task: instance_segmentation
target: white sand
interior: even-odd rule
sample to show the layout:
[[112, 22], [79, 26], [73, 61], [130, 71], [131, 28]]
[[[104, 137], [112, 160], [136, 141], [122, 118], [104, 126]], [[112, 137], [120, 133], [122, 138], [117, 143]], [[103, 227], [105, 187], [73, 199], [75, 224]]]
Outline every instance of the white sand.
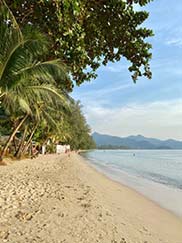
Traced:
[[62, 243], [96, 243], [96, 242], [109, 243], [182, 243], [182, 220], [148, 200], [134, 191], [110, 180], [90, 167], [80, 156], [72, 153], [70, 157], [66, 155], [51, 155], [41, 156], [34, 160], [24, 160], [16, 162], [12, 165], [0, 167], [0, 242], [19, 243]]

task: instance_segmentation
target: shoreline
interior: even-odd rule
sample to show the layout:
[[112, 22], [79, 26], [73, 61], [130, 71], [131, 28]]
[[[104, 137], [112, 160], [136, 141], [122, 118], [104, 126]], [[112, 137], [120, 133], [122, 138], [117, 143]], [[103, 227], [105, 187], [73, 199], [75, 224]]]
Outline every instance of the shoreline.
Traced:
[[14, 162], [12, 165], [0, 167], [0, 205], [2, 209], [0, 216], [0, 241], [9, 243], [26, 242], [48, 243], [52, 242], [59, 243], [94, 243], [98, 242], [105, 243], [182, 243], [182, 220], [132, 189], [126, 186], [114, 181], [98, 171], [90, 165], [88, 161], [81, 156], [71, 152], [70, 157], [67, 155], [49, 155], [41, 156], [33, 160], [26, 160]]
[[[181, 227], [181, 231], [182, 229], [182, 217], [167, 209], [162, 206], [155, 201], [149, 198], [143, 194], [139, 192], [133, 188], [118, 181], [114, 179], [113, 179], [100, 170], [99, 170], [89, 162], [90, 161], [82, 156], [80, 157], [83, 159], [83, 163], [85, 161], [87, 166], [97, 174], [101, 177], [105, 179], [104, 180], [109, 182], [109, 181], [114, 185], [124, 191], [135, 197], [140, 198], [138, 199], [142, 201], [147, 205], [145, 205], [147, 208], [150, 204], [151, 209], [153, 210], [153, 209], [157, 211], [159, 210], [160, 212], [161, 213], [170, 218], [167, 219], [174, 219], [174, 221], [176, 220], [180, 223]], [[181, 243], [182, 239], [182, 233], [180, 233], [181, 241], [178, 241]], [[169, 223], [169, 229], [171, 225]], [[180, 232], [179, 230], [178, 234]], [[171, 243], [173, 243], [172, 241]]]
[[[80, 157], [84, 158], [82, 159], [86, 161], [87, 165], [97, 173], [98, 173], [107, 179], [112, 181], [112, 182], [117, 184], [119, 186], [124, 187], [128, 190], [134, 191], [133, 192], [138, 194], [142, 197], [156, 205], [161, 209], [166, 211], [181, 220], [182, 220], [182, 215], [178, 214], [171, 210], [165, 207], [150, 197], [146, 195], [142, 192], [129, 185], [128, 184], [118, 180], [119, 179], [116, 179], [110, 175], [105, 173], [102, 169], [96, 168], [98, 167], [88, 161], [90, 160], [82, 156]], [[125, 174], [124, 171], [123, 173]], [[152, 183], [154, 183], [153, 181]]]
[[[181, 196], [182, 191], [177, 188], [168, 188], [168, 187], [164, 185], [160, 185], [159, 183], [152, 181], [147, 181], [147, 179], [141, 178], [137, 178], [136, 176], [128, 174], [128, 173], [123, 171], [118, 175], [114, 175], [109, 171], [105, 171], [100, 167], [93, 163], [88, 159], [85, 157], [81, 155], [82, 158], [87, 162], [90, 167], [107, 178], [108, 179], [130, 190], [131, 190], [157, 205], [161, 208], [167, 211], [178, 218], [182, 220], [182, 212], [180, 207], [180, 212], [173, 209], [176, 207], [171, 208], [169, 205], [164, 205], [164, 201], [167, 199], [171, 199], [170, 198], [169, 194], [164, 200], [162, 197], [160, 199], [156, 199], [157, 196], [151, 196], [152, 193], [147, 193], [147, 189], [149, 189], [153, 191], [157, 189], [157, 193], [159, 193], [163, 191], [163, 190], [168, 191], [173, 191], [173, 195], [175, 190], [179, 192], [177, 193], [181, 192], [179, 196]], [[138, 184], [134, 186], [134, 181], [129, 181], [134, 178], [135, 181], [135, 179], [139, 179], [140, 180]], [[140, 186], [144, 187], [144, 185], [146, 186], [147, 185], [149, 187], [142, 190]], [[126, 178], [122, 179], [118, 177], [123, 176]], [[179, 204], [178, 206], [178, 211], [179, 209]]]

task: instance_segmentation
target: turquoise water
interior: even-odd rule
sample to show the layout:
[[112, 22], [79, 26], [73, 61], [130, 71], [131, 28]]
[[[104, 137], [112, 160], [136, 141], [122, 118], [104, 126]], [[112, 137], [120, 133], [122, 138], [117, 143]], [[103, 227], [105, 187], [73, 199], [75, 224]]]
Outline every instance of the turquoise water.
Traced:
[[83, 156], [86, 157], [93, 166], [113, 179], [133, 188], [160, 204], [162, 206], [172, 211], [176, 214], [182, 216], [182, 150], [95, 150], [84, 153]]

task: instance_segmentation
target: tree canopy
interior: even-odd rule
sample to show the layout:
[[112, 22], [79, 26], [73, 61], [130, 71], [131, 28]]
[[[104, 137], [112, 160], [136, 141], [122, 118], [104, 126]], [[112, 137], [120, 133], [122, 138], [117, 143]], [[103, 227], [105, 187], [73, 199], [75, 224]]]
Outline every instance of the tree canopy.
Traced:
[[[1, 5], [0, 6], [0, 108], [3, 119], [8, 121], [8, 123], [13, 123], [10, 130], [11, 134], [1, 153], [1, 160], [11, 142], [15, 136], [18, 130], [24, 126], [24, 131], [26, 130], [25, 122], [29, 119], [29, 126], [32, 125], [31, 122], [40, 120], [42, 114], [48, 111], [49, 107], [60, 113], [62, 107], [67, 109], [68, 105], [68, 95], [56, 88], [56, 80], [64, 80], [67, 75], [66, 71], [64, 69], [64, 65], [58, 60], [43, 61], [43, 57], [47, 50], [47, 42], [44, 36], [35, 30], [30, 26], [23, 31], [22, 32], [13, 15], [5, 3], [0, 1]], [[7, 131], [2, 129], [1, 129], [3, 133]], [[2, 121], [1, 125], [6, 125]], [[49, 111], [49, 117], [51, 116]]]
[[67, 118], [68, 129], [70, 133], [70, 137], [69, 135], [66, 140], [68, 144], [70, 144], [72, 148], [77, 150], [80, 149], [92, 149], [96, 147], [95, 143], [92, 138], [90, 134], [91, 132], [90, 127], [89, 127], [85, 118], [82, 112], [82, 107], [79, 101], [75, 102], [74, 100], [71, 105], [71, 118], [70, 116], [68, 120]]
[[[36, 138], [36, 142], [40, 145], [44, 144], [50, 139], [54, 142], [61, 142], [72, 141], [71, 146], [72, 149], [77, 148], [90, 147], [91, 138], [89, 134], [89, 128], [79, 108], [63, 87], [58, 89], [65, 80], [68, 80], [67, 70], [60, 59], [50, 60], [45, 60], [46, 54], [48, 50], [48, 44], [46, 36], [38, 31], [30, 24], [24, 28], [20, 28], [14, 16], [4, 1], [0, 1], [0, 78], [0, 135], [8, 135], [9, 137], [1, 150], [0, 157], [1, 162], [8, 149], [11, 146], [11, 151], [18, 159], [23, 153], [27, 153], [32, 144], [32, 140]], [[78, 132], [80, 130], [78, 141], [73, 139]], [[76, 115], [74, 114], [77, 106]]]
[[[20, 26], [32, 25], [39, 29], [48, 35], [52, 42], [49, 49], [49, 57], [56, 57], [60, 58], [69, 66], [71, 77], [78, 85], [85, 81], [96, 77], [96, 70], [101, 64], [106, 65], [109, 61], [113, 62], [118, 61], [124, 56], [131, 64], [128, 71], [131, 71], [133, 80], [136, 81], [137, 77], [143, 75], [151, 78], [151, 73], [149, 65], [149, 61], [151, 57], [150, 49], [151, 45], [144, 40], [153, 34], [151, 30], [140, 25], [149, 17], [147, 11], [135, 11], [134, 4], [144, 5], [152, 0], [90, 0], [42, 0], [38, 1], [30, 0], [15, 0], [17, 1], [8, 0], [6, 1], [16, 18]], [[65, 86], [68, 90], [72, 90], [73, 82], [67, 81]]]

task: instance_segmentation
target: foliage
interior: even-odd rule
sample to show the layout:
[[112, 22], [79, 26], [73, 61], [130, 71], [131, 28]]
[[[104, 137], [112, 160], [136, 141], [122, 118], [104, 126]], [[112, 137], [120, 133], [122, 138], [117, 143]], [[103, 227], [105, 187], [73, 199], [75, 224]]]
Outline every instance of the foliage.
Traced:
[[11, 130], [12, 124], [11, 120], [9, 118], [6, 114], [4, 110], [1, 105], [0, 103], [0, 136], [5, 135], [9, 135]]
[[92, 149], [96, 147], [96, 146], [90, 134], [90, 129], [83, 114], [82, 114], [80, 102], [76, 102], [72, 100], [71, 104], [70, 105], [70, 111], [63, 114], [62, 113], [61, 119], [57, 117], [57, 113], [54, 114], [53, 117], [57, 122], [57, 129], [54, 127], [51, 128], [50, 123], [48, 125], [44, 120], [44, 122], [40, 124], [35, 134], [34, 139], [36, 141], [41, 141], [41, 143], [45, 143], [49, 140], [54, 143], [57, 144], [57, 143], [62, 144], [70, 144], [71, 148], [71, 149], [75, 150], [82, 149]]
[[[122, 0], [73, 0], [43, 0], [37, 1], [31, 0], [27, 1], [23, 0], [7, 0], [7, 3], [21, 26], [32, 25], [47, 34], [52, 41], [49, 50], [49, 56], [60, 58], [69, 66], [72, 78], [79, 84], [85, 81], [96, 77], [96, 69], [102, 64], [106, 65], [109, 61], [113, 62], [118, 61], [124, 56], [131, 64], [129, 71], [131, 71], [133, 80], [136, 81], [137, 77], [143, 75], [149, 78], [151, 77], [150, 69], [148, 64], [151, 57], [150, 49], [151, 45], [144, 40], [152, 35], [152, 31], [140, 25], [149, 17], [147, 11], [135, 11], [133, 3], [143, 6], [152, 0], [130, 0], [126, 1]], [[71, 89], [73, 85], [68, 79], [65, 85], [67, 89]]]
[[112, 150], [116, 150], [119, 149], [117, 150], [125, 149], [123, 150], [129, 149], [130, 149], [130, 148], [126, 146], [122, 146], [110, 145], [100, 145], [96, 147], [98, 148], [96, 149], [106, 150], [104, 149], [110, 150], [108, 149]]
[[71, 116], [67, 121], [70, 127], [70, 135], [66, 140], [67, 143], [70, 144], [72, 149], [77, 149], [75, 150], [82, 149], [92, 149], [96, 147], [95, 143], [92, 138], [90, 134], [90, 129], [83, 114], [82, 114], [80, 102], [78, 100], [77, 102], [73, 102], [71, 106]]
[[[72, 142], [72, 148], [84, 148], [84, 143], [86, 143], [85, 147], [88, 148], [91, 144], [91, 139], [88, 134], [89, 130], [88, 126], [81, 112], [74, 102], [63, 88], [58, 90], [57, 87], [57, 82], [60, 84], [68, 79], [66, 68], [59, 59], [54, 60], [42, 61], [46, 57], [48, 43], [44, 35], [29, 26], [25, 29], [21, 30], [13, 15], [9, 10], [5, 3], [0, 6], [0, 66], [0, 114], [1, 118], [0, 127], [0, 132], [5, 136], [8, 132], [9, 138], [2, 151], [1, 156], [2, 158], [9, 146], [16, 157], [20, 157], [22, 153], [27, 152], [31, 145], [33, 140], [40, 145], [45, 144], [49, 139], [54, 143], [59, 140], [63, 143], [70, 141]], [[79, 142], [73, 139], [76, 133], [75, 127], [81, 130], [80, 134], [82, 137]], [[75, 108], [79, 116], [71, 116], [75, 113]], [[54, 148], [53, 144], [50, 144], [50, 152]], [[13, 144], [11, 145], [12, 140]]]
[[21, 31], [14, 17], [6, 6], [7, 5], [2, 5], [0, 15], [1, 24], [0, 29], [0, 98], [2, 106], [9, 113], [17, 112], [22, 113], [26, 112], [31, 114], [31, 107], [41, 101], [46, 101], [53, 102], [53, 97], [58, 96], [64, 101], [64, 96], [57, 92], [55, 88], [55, 80], [60, 79], [61, 81], [65, 79], [66, 73], [63, 64], [58, 60], [53, 60], [42, 62], [40, 60], [48, 51], [46, 38], [41, 34], [33, 29], [32, 27], [26, 28], [24, 32]]
[[61, 114], [61, 110], [69, 108], [68, 100], [69, 96], [63, 91], [57, 90], [56, 85], [57, 80], [61, 81], [67, 79], [67, 74], [63, 64], [60, 60], [54, 60], [42, 61], [48, 50], [46, 38], [40, 33], [31, 27], [27, 28], [22, 32], [14, 17], [7, 7], [5, 3], [0, 6], [0, 84], [0, 99], [1, 109], [4, 113], [4, 115], [9, 116], [9, 120], [13, 122], [11, 134], [2, 152], [2, 157], [5, 152], [18, 131], [22, 132], [24, 139], [26, 138], [28, 127], [35, 123], [36, 124], [42, 119], [46, 117], [47, 122], [51, 120], [51, 114], [49, 111], [51, 107], [58, 111], [57, 113]]

